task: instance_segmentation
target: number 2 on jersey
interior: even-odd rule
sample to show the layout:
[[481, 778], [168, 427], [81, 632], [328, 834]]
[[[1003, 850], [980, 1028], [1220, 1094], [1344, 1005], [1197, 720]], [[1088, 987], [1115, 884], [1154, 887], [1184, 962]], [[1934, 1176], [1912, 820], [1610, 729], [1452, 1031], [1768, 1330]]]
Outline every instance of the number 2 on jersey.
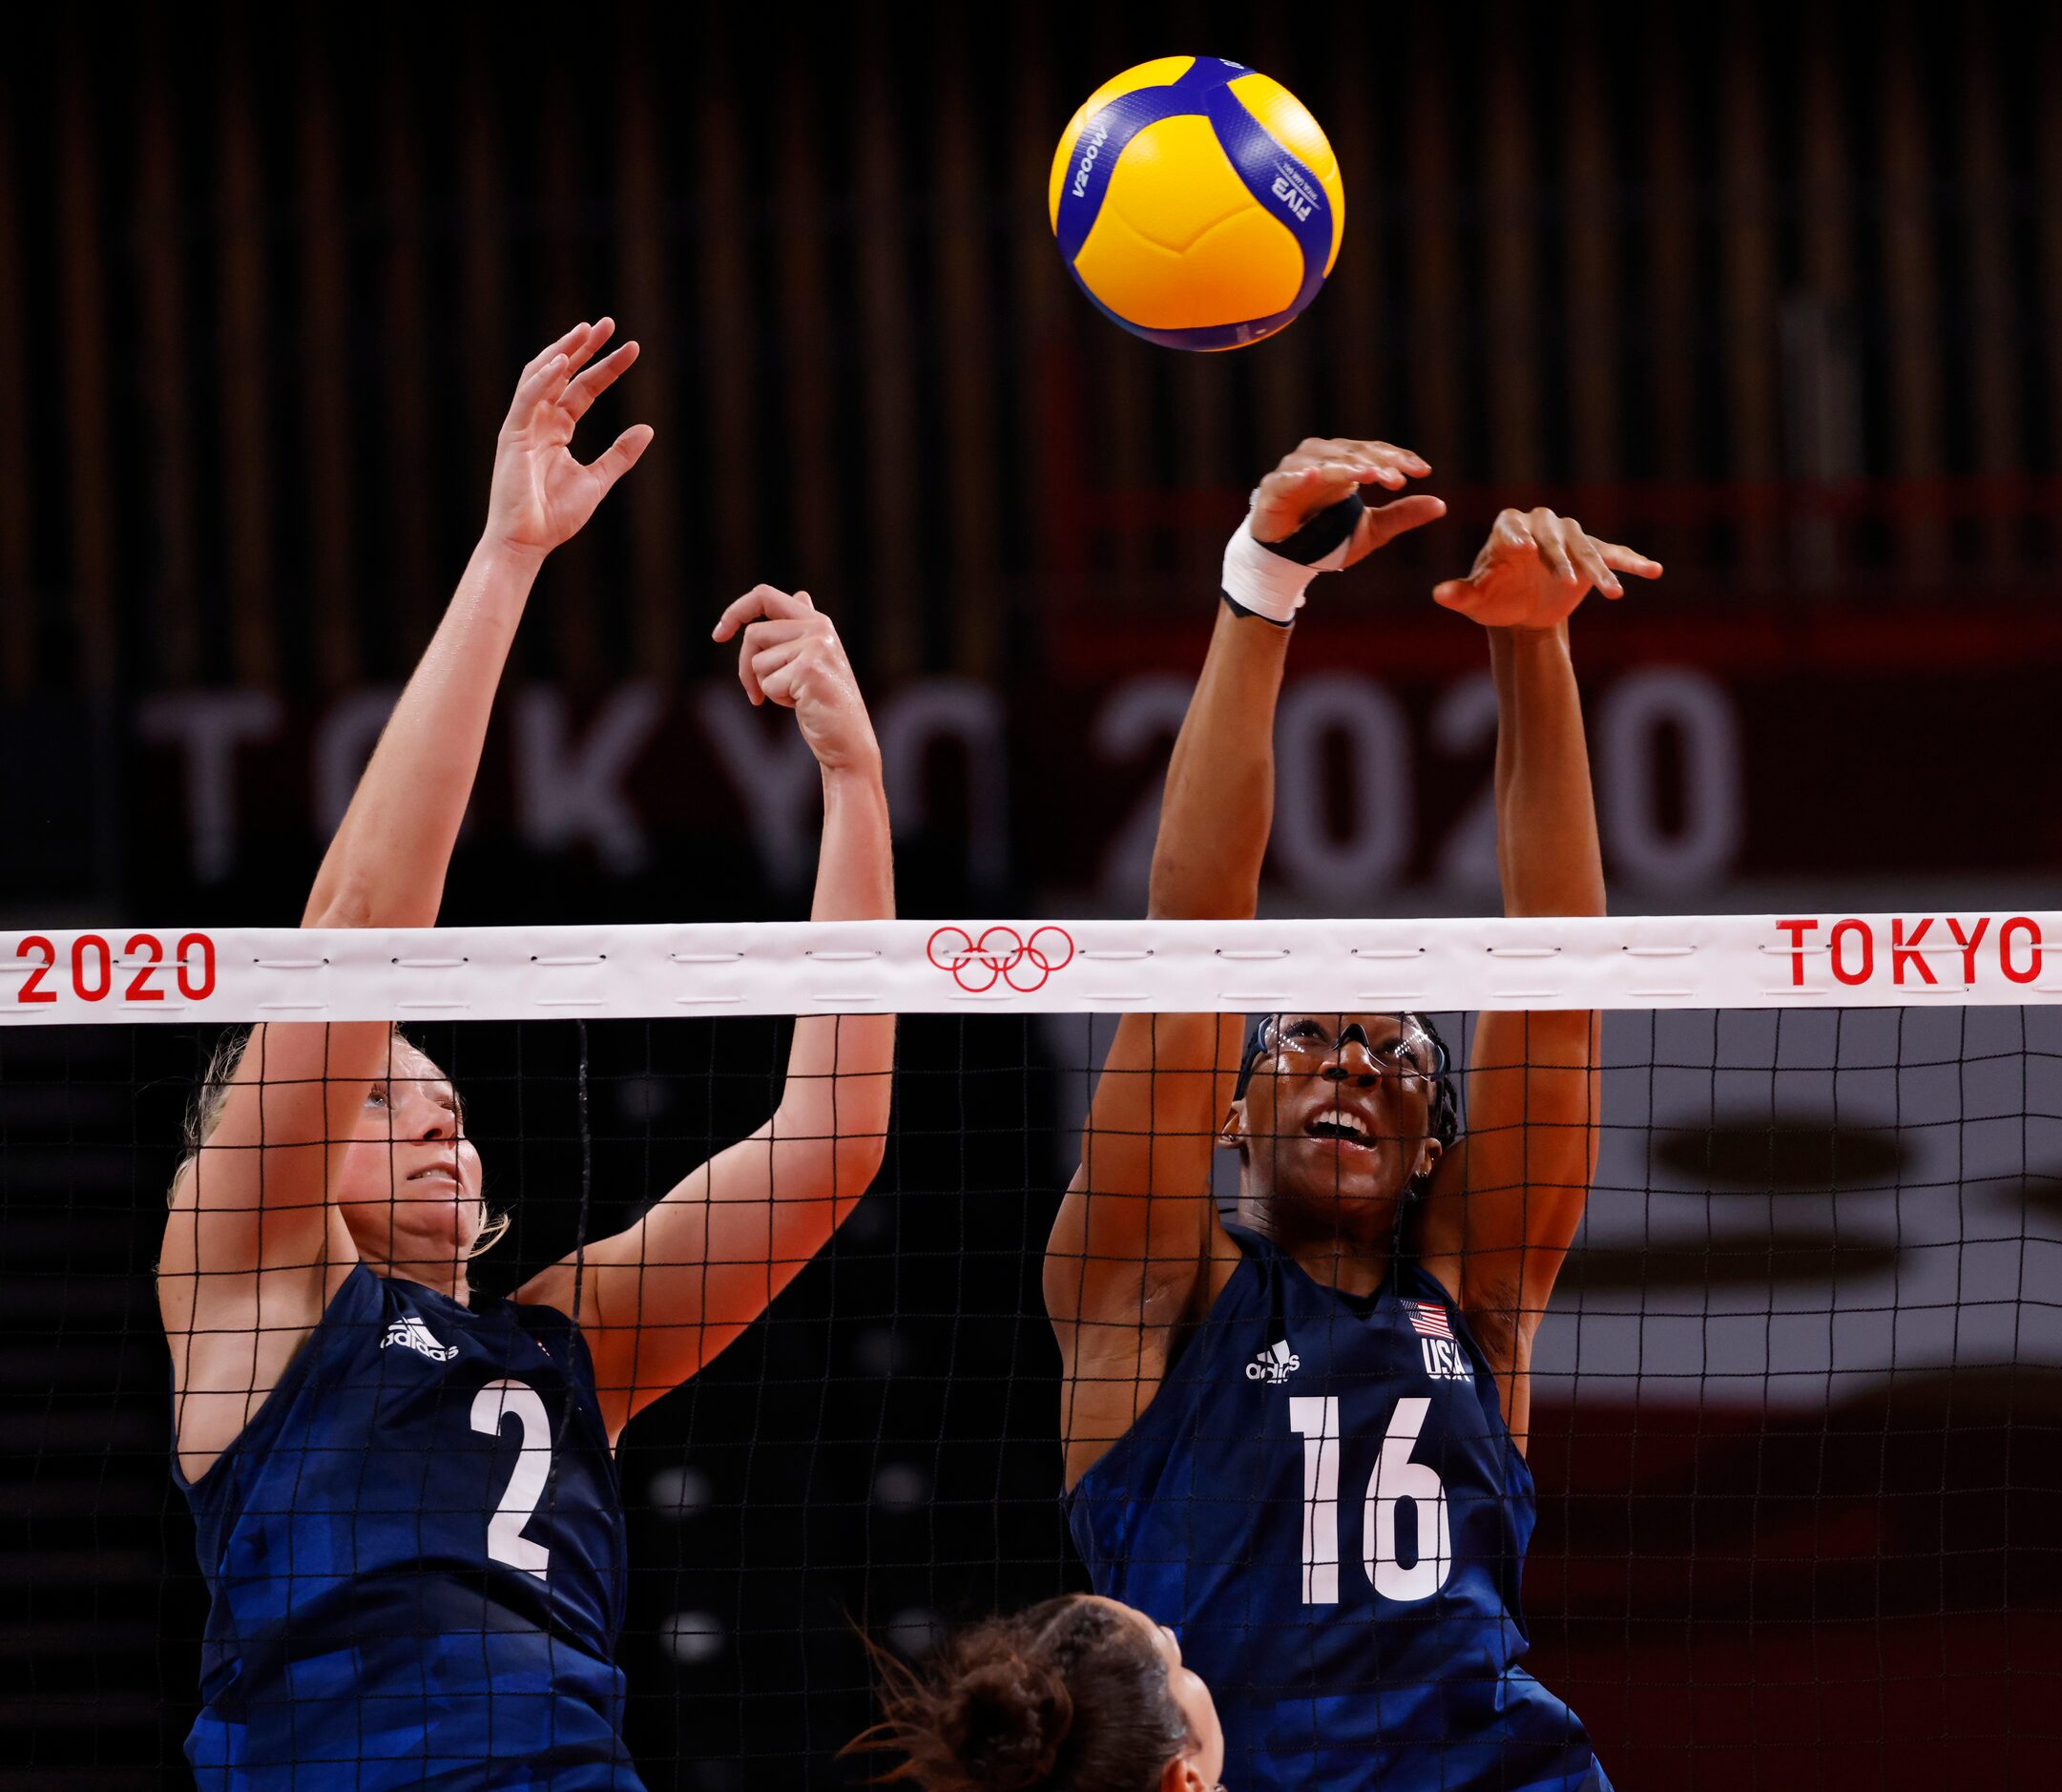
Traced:
[[[1408, 1603], [1428, 1597], [1444, 1584], [1452, 1567], [1450, 1527], [1444, 1486], [1433, 1467], [1410, 1459], [1430, 1405], [1428, 1398], [1413, 1396], [1399, 1400], [1391, 1417], [1364, 1502], [1363, 1565], [1377, 1594], [1384, 1598]], [[1340, 1599], [1338, 1486], [1342, 1444], [1338, 1396], [1291, 1398], [1290, 1428], [1303, 1439], [1304, 1483], [1302, 1543], [1302, 1597], [1304, 1604], [1336, 1605]], [[1397, 1507], [1406, 1499], [1413, 1504], [1416, 1532], [1415, 1561], [1406, 1569], [1397, 1557]]]
[[488, 1557], [543, 1579], [547, 1577], [549, 1548], [521, 1534], [550, 1478], [551, 1457], [550, 1419], [540, 1395], [519, 1380], [501, 1378], [484, 1384], [471, 1407], [470, 1423], [473, 1430], [498, 1438], [508, 1417], [517, 1418], [523, 1440], [513, 1473], [488, 1526]]

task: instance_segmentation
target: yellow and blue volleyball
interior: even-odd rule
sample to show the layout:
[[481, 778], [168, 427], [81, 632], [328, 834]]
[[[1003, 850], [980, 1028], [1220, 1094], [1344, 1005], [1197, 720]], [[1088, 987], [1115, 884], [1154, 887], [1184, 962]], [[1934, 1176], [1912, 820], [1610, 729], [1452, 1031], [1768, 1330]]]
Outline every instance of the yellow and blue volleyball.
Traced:
[[1050, 175], [1050, 215], [1062, 256], [1083, 291], [1107, 317], [1150, 342], [1193, 351], [1243, 346], [1279, 331], [1308, 304], [1336, 261], [1343, 224], [1343, 191], [1336, 156], [1313, 116], [1282, 85], [1236, 62], [1177, 55], [1141, 64], [1109, 80], [1077, 111], [1062, 135]]

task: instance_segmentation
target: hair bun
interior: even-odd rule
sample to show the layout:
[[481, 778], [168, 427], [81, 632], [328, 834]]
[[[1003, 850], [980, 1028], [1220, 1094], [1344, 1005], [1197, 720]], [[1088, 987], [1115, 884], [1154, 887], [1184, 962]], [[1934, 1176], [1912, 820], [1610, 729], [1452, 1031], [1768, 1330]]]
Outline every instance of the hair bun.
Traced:
[[1049, 1664], [1031, 1661], [1012, 1649], [970, 1666], [959, 1681], [944, 1727], [957, 1759], [984, 1792], [1031, 1792], [1051, 1776], [1073, 1721], [1073, 1702], [1063, 1677]]

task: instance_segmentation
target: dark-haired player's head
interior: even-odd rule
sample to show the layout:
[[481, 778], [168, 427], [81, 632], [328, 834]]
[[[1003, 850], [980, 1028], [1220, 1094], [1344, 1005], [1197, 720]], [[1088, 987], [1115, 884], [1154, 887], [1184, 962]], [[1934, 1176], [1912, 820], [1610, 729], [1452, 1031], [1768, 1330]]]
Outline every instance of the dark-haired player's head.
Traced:
[[932, 1792], [1217, 1792], [1223, 1762], [1223, 1737], [1209, 1689], [1182, 1661], [1175, 1635], [1132, 1607], [1096, 1595], [1070, 1594], [974, 1625], [949, 1638], [927, 1666], [915, 1671], [875, 1652], [882, 1670], [884, 1721], [854, 1740], [848, 1751], [886, 1751], [902, 1758], [882, 1779]]
[[1411, 1013], [1314, 1014], [1290, 1012], [1262, 1016], [1249, 1036], [1223, 1137], [1239, 1152], [1242, 1165], [1241, 1211], [1258, 1223], [1294, 1219], [1305, 1230], [1388, 1237], [1409, 1200], [1423, 1192], [1439, 1158], [1459, 1135], [1459, 1115], [1447, 1046], [1428, 1016]]
[[[349, 1144], [328, 1174], [328, 1195], [361, 1259], [379, 1271], [399, 1264], [461, 1264], [487, 1249], [507, 1229], [508, 1218], [490, 1213], [483, 1192], [483, 1164], [476, 1144], [465, 1132], [462, 1104], [450, 1080], [430, 1056], [395, 1028], [386, 1061], [371, 1082], [352, 1124]], [[247, 1054], [250, 1034], [231, 1034], [223, 1040], [202, 1081], [188, 1126], [188, 1154], [178, 1175], [204, 1174], [207, 1150], [221, 1117], [224, 1099]]]

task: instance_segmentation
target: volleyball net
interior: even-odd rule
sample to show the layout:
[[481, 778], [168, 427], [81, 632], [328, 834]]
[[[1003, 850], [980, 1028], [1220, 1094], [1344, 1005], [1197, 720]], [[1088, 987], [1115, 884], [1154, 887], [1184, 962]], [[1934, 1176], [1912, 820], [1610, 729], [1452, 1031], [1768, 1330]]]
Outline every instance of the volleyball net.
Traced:
[[[731, 1791], [859, 1782], [834, 1754], [873, 1714], [860, 1632], [915, 1657], [956, 1623], [1088, 1584], [1060, 1511], [1060, 1365], [1040, 1290], [1044, 1254], [1110, 1039], [1122, 1014], [1427, 1014], [1446, 1040], [1464, 1130], [1479, 1014], [1603, 1010], [1598, 1161], [1586, 1214], [1536, 1342], [1530, 1452], [1540, 1509], [1524, 1573], [1533, 1671], [1582, 1716], [1617, 1787], [2038, 1782], [2062, 1727], [2062, 915], [1788, 915], [1566, 921], [991, 922], [361, 931], [123, 928], [0, 934], [0, 1467], [14, 1600], [0, 1786], [154, 1786], [175, 1768], [199, 1699], [205, 1601], [186, 1507], [171, 1484], [168, 1364], [152, 1281], [187, 1112], [224, 1032], [255, 1022], [394, 1021], [452, 1081], [510, 1233], [470, 1269], [489, 1298], [625, 1226], [693, 1167], [761, 1124], [781, 1099], [793, 1016], [900, 1015], [893, 1117], [872, 1189], [763, 1316], [688, 1384], [631, 1423], [617, 1456], [628, 1534], [627, 1738], [648, 1784]], [[1229, 1213], [1239, 1170], [1222, 1152], [1215, 1190]]]

